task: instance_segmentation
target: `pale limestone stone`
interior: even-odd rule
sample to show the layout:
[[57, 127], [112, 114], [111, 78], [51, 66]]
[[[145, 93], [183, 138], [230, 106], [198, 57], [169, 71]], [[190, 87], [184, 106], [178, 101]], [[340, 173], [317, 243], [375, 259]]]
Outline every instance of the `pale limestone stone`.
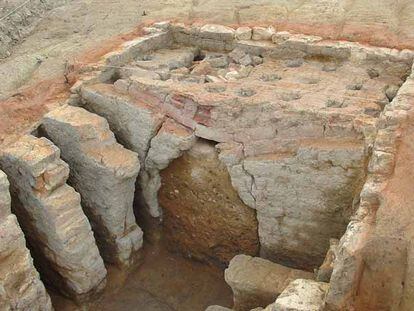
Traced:
[[267, 40], [271, 40], [274, 33], [275, 33], [275, 29], [271, 26], [266, 28], [264, 27], [253, 27], [252, 40], [259, 41], [263, 40], [263, 41]]
[[330, 287], [326, 296], [326, 306], [327, 310], [345, 310], [351, 306], [354, 299], [351, 299], [358, 286], [360, 274], [363, 266], [361, 251], [364, 246], [367, 235], [370, 229], [370, 224], [366, 222], [351, 221], [348, 225], [345, 233], [340, 240], [340, 241], [336, 255], [333, 272], [330, 281]]
[[160, 21], [162, 22], [157, 22], [153, 24], [152, 23], [152, 27], [158, 28], [164, 30], [168, 30], [171, 26], [171, 22], [169, 21]]
[[192, 65], [193, 60], [195, 56], [198, 52], [198, 48], [188, 47], [180, 47], [182, 48], [161, 49], [145, 54], [136, 58], [133, 64], [143, 69], [147, 70], [151, 70], [155, 71], [164, 69], [171, 70], [183, 67], [188, 67]]
[[375, 150], [373, 154], [370, 161], [369, 166], [368, 165], [369, 172], [378, 174], [387, 175], [392, 173], [394, 168], [395, 161], [395, 157], [394, 154], [386, 152], [379, 151]]
[[333, 269], [336, 253], [338, 246], [339, 240], [335, 239], [331, 239], [330, 242], [330, 246], [323, 263], [319, 268], [317, 272], [316, 280], [320, 282], [325, 282], [329, 283], [333, 270]]
[[272, 42], [276, 44], [280, 44], [288, 40], [292, 35], [288, 32], [284, 31], [282, 32], [277, 32], [272, 35]]
[[0, 160], [0, 164], [9, 177], [11, 185], [11, 192], [14, 198], [13, 208], [25, 233], [38, 266], [46, 280], [64, 294], [81, 301], [102, 290], [105, 284], [106, 270], [99, 252], [89, 223], [81, 208], [79, 194], [66, 184], [69, 173], [68, 165], [60, 159], [60, 150], [48, 140], [31, 136], [24, 136], [5, 150]]
[[213, 305], [208, 307], [204, 310], [207, 311], [229, 311], [233, 310], [229, 308], [216, 305]]
[[249, 27], [240, 27], [236, 29], [235, 34], [236, 39], [241, 40], [250, 40], [252, 37], [252, 29]]
[[159, 132], [151, 141], [150, 147], [145, 162], [145, 170], [140, 176], [140, 182], [144, 199], [150, 210], [150, 214], [154, 217], [159, 217], [161, 214], [161, 210], [158, 203], [158, 191], [161, 185], [160, 171], [166, 168], [171, 161], [181, 156], [184, 151], [190, 149], [195, 142], [196, 138], [192, 131], [185, 127], [177, 123], [171, 119], [167, 119], [163, 124]]
[[228, 268], [225, 271], [225, 279], [227, 283], [232, 288], [234, 296], [234, 310], [250, 310], [259, 306], [264, 307], [273, 302], [290, 282], [298, 278], [312, 279], [314, 274], [307, 272], [288, 268], [258, 257], [252, 257], [244, 255], [237, 255], [231, 261]]
[[216, 40], [222, 40], [226, 41], [233, 40], [234, 36], [234, 29], [231, 28], [226, 26], [220, 25], [210, 24], [206, 24], [200, 28], [200, 36], [204, 38]]
[[142, 29], [144, 33], [148, 35], [149, 34], [156, 34], [162, 32], [163, 30], [159, 28], [153, 27], [145, 27]]
[[36, 270], [33, 265], [33, 261], [28, 249], [26, 247], [26, 241], [14, 215], [11, 214], [4, 217], [0, 222], [0, 310], [6, 310], [49, 311], [53, 310], [50, 298]]
[[136, 224], [132, 206], [135, 189], [135, 183], [140, 167], [137, 154], [124, 148], [116, 142], [114, 135], [109, 129], [108, 123], [105, 119], [78, 107], [63, 106], [43, 116], [42, 125], [42, 131], [62, 150], [62, 156], [69, 164], [71, 168], [70, 182], [81, 195], [83, 207], [92, 225], [102, 255], [107, 262], [123, 266], [133, 263], [137, 251], [141, 248], [143, 241], [143, 232]]
[[203, 61], [198, 64], [194, 66], [193, 70], [191, 72], [192, 75], [207, 75], [212, 73], [213, 71], [213, 69], [210, 63], [208, 62]]
[[123, 68], [119, 70], [119, 73], [120, 77], [124, 79], [132, 76], [137, 77], [141, 77], [148, 78], [156, 80], [160, 80], [161, 78], [159, 74], [153, 71], [140, 68], [136, 67], [132, 68], [130, 67], [126, 67], [128, 68]]
[[280, 311], [320, 311], [324, 310], [324, 306], [326, 293], [329, 287], [329, 283], [317, 282], [312, 280], [302, 279], [298, 279], [291, 282], [279, 296], [275, 302], [274, 309]]
[[11, 212], [10, 204], [11, 200], [9, 192], [9, 183], [5, 174], [0, 170], [0, 272], [0, 310], [24, 310], [47, 311], [52, 310], [51, 301], [40, 278], [38, 273], [34, 267], [32, 258], [26, 246], [26, 241], [15, 216]]
[[[272, 155], [254, 158], [246, 158], [240, 163], [229, 167], [229, 171], [233, 185], [238, 192], [241, 199], [249, 206], [256, 209], [259, 223], [259, 234], [261, 245], [261, 255], [266, 258], [280, 262], [293, 263], [300, 267], [312, 269], [320, 265], [329, 247], [329, 239], [333, 237], [339, 238], [346, 228], [347, 221], [345, 216], [350, 205], [352, 205], [354, 191], [362, 181], [365, 155], [363, 146], [351, 144], [326, 147], [312, 146], [300, 148], [295, 156], [283, 155], [284, 156]], [[311, 178], [313, 182], [306, 182], [307, 178]], [[286, 235], [295, 238], [285, 239]], [[299, 192], [301, 199], [297, 201]]]
[[[111, 66], [119, 66], [133, 60], [139, 55], [147, 53], [156, 49], [164, 48], [170, 46], [172, 42], [172, 36], [167, 32], [159, 32], [161, 33], [156, 33], [145, 36], [126, 42], [122, 44], [120, 50], [106, 54], [103, 58], [103, 64]], [[112, 70], [109, 66], [106, 70]]]
[[208, 62], [214, 68], [227, 68], [227, 67], [229, 64], [229, 60], [227, 55], [226, 54], [222, 54], [212, 53], [211, 54], [207, 54], [204, 61]]
[[11, 204], [11, 200], [9, 192], [9, 183], [7, 177], [4, 172], [0, 171], [0, 219], [7, 216], [11, 213], [10, 204]]
[[245, 51], [239, 48], [237, 48], [235, 49], [229, 53], [229, 57], [236, 63], [240, 63], [242, 59], [248, 55]]
[[143, 102], [139, 101], [134, 101], [132, 97], [118, 93], [111, 85], [95, 85], [97, 86], [84, 87], [81, 92], [85, 108], [105, 118], [121, 143], [127, 148], [138, 153], [140, 162], [144, 163], [151, 139], [156, 135], [164, 120], [164, 116], [161, 112], [154, 109]]

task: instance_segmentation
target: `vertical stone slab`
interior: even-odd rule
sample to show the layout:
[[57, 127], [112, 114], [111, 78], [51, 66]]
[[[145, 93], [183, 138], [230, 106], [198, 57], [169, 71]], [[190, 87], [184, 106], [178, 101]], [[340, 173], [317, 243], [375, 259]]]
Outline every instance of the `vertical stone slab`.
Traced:
[[0, 310], [22, 310], [45, 311], [52, 310], [50, 298], [46, 291], [37, 271], [34, 267], [32, 258], [26, 246], [26, 242], [23, 233], [20, 228], [15, 215], [11, 214], [10, 207], [10, 203], [9, 184], [6, 175], [0, 170]]
[[[141, 164], [145, 167], [147, 154], [151, 146], [151, 142], [160, 130], [165, 119], [164, 115], [159, 109], [153, 106], [161, 106], [162, 102], [155, 97], [149, 96], [136, 100], [129, 96], [116, 91], [115, 87], [110, 85], [99, 84], [97, 85], [82, 87], [81, 92], [84, 107], [88, 110], [106, 118], [110, 126], [120, 143], [129, 149], [138, 153]], [[161, 216], [156, 197], [157, 192], [151, 191], [155, 188], [159, 188], [159, 180], [158, 173], [154, 174], [154, 170], [147, 171], [142, 167], [138, 182], [142, 193], [142, 200], [147, 207], [151, 216], [157, 217]]]
[[45, 138], [37, 138], [33, 136], [24, 136], [15, 143], [5, 149], [0, 161], [0, 165], [8, 175], [10, 179], [13, 202], [12, 206], [24, 231], [37, 265], [45, 279], [51, 286], [55, 287], [63, 293], [79, 301], [83, 301], [103, 289], [106, 278], [106, 271], [101, 258], [89, 223], [80, 206], [80, 196], [75, 190], [66, 184], [69, 173], [68, 165], [60, 159], [60, 150]]
[[[159, 111], [147, 103], [156, 99], [152, 98], [144, 98], [141, 100], [134, 100], [128, 96], [117, 92], [112, 85], [99, 84], [98, 85], [86, 86], [81, 89], [81, 95], [84, 102], [83, 104], [86, 109], [105, 118], [121, 143], [127, 148], [138, 153], [142, 165], [144, 163], [148, 149], [149, 149], [151, 140], [157, 133], [165, 119], [164, 114]], [[161, 100], [157, 105], [161, 106]]]
[[161, 208], [158, 201], [158, 191], [161, 186], [161, 179], [160, 172], [168, 167], [169, 164], [175, 159], [180, 157], [184, 151], [190, 149], [193, 144], [197, 141], [193, 131], [179, 124], [171, 119], [167, 119], [163, 124], [155, 137], [151, 140], [145, 161], [145, 170], [141, 172], [139, 179], [143, 197], [147, 205], [152, 216], [158, 216], [162, 214]]
[[136, 252], [141, 248], [143, 241], [143, 234], [141, 229], [137, 226], [133, 212], [133, 202], [135, 187], [135, 183], [140, 167], [137, 154], [124, 148], [116, 142], [114, 135], [110, 130], [107, 122], [104, 118], [89, 112], [82, 108], [63, 106], [49, 113], [43, 118], [42, 127], [43, 132], [61, 149], [63, 159], [68, 162], [71, 168], [70, 183], [82, 196], [82, 205], [91, 223], [102, 255], [105, 261], [122, 266], [128, 266], [133, 262]]

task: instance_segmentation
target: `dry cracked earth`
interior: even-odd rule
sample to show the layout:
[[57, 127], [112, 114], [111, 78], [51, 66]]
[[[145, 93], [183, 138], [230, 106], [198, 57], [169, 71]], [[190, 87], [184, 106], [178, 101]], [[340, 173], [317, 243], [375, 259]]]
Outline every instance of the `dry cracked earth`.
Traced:
[[411, 1], [381, 1], [374, 7], [367, 1], [227, 1], [146, 1], [140, 2], [34, 1], [7, 1], [0, 7], [0, 74], [2, 78], [0, 104], [0, 310], [152, 310], [265, 311], [413, 310], [414, 306], [413, 212], [410, 187], [414, 154], [412, 122], [414, 99], [414, 42], [412, 5]]

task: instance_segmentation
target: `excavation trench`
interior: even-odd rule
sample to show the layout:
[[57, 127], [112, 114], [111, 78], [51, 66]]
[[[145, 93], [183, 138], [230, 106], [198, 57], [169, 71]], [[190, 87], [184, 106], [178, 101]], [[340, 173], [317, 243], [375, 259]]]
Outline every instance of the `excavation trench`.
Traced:
[[376, 142], [377, 132], [385, 127], [388, 110], [408, 77], [413, 56], [411, 52], [392, 51], [343, 42], [327, 42], [318, 37], [275, 32], [269, 27], [254, 34], [246, 28], [237, 32], [228, 27], [209, 25], [201, 27], [157, 23], [147, 29], [148, 35], [132, 41], [89, 68], [72, 89], [73, 94], [66, 104], [45, 115], [34, 136], [26, 136], [5, 151], [0, 163], [11, 182], [12, 208], [22, 227], [41, 277], [50, 289], [53, 303], [57, 310], [72, 310], [77, 308], [73, 301], [95, 310], [203, 310], [210, 305], [233, 306], [231, 291], [224, 279], [222, 271], [230, 265], [255, 265], [264, 271], [270, 262], [272, 272], [285, 277], [287, 283], [271, 284], [278, 292], [246, 299], [229, 267], [226, 280], [233, 288], [235, 310], [246, 310], [271, 303], [289, 283], [290, 278], [313, 278], [312, 272], [319, 268], [318, 281], [329, 282], [333, 270], [332, 249], [344, 235], [350, 234], [348, 224], [363, 204], [361, 192], [374, 173], [386, 174], [392, 166], [392, 152], [387, 145], [391, 138], [386, 135]]

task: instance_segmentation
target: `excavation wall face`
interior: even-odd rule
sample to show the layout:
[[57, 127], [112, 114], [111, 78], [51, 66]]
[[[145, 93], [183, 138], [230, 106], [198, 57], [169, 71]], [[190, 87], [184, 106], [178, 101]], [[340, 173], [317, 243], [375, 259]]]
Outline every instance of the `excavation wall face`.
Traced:
[[11, 200], [9, 192], [9, 183], [5, 174], [0, 170], [0, 275], [0, 287], [1, 291], [0, 298], [0, 308], [3, 310], [30, 310], [47, 311], [52, 310], [51, 302], [43, 284], [40, 279], [38, 273], [34, 267], [29, 251], [26, 247], [26, 241], [15, 216], [11, 212], [10, 204]]
[[82, 300], [103, 289], [105, 284], [106, 270], [97, 248], [89, 223], [80, 206], [80, 196], [66, 182], [69, 172], [67, 164], [60, 159], [60, 153], [58, 148], [45, 138], [40, 139], [33, 136], [24, 136], [13, 145], [5, 149], [0, 161], [0, 165], [10, 178], [13, 202], [12, 207], [24, 231], [35, 260], [36, 264], [47, 282], [65, 294], [77, 300]]
[[[108, 54], [97, 65], [124, 67], [118, 70], [106, 67], [84, 76], [72, 89], [79, 105], [106, 118], [119, 141], [139, 154], [142, 165], [139, 180], [143, 201], [153, 216], [163, 216], [167, 230], [180, 232], [169, 236], [186, 253], [191, 247], [195, 253], [221, 262], [227, 256], [215, 250], [213, 240], [209, 250], [197, 248], [187, 236], [193, 229], [202, 236], [218, 230], [213, 223], [208, 223], [201, 215], [209, 209], [218, 209], [217, 219], [227, 217], [227, 206], [234, 205], [246, 216], [236, 227], [243, 231], [246, 224], [255, 225], [245, 207], [249, 207], [256, 215], [261, 256], [292, 266], [311, 270], [322, 263], [331, 238], [340, 238], [357, 206], [359, 193], [366, 177], [370, 151], [375, 139], [379, 117], [409, 74], [414, 54], [410, 52], [371, 47], [345, 42], [331, 42], [315, 36], [295, 35], [285, 32], [277, 32], [273, 27], [233, 28], [217, 25], [189, 26], [182, 24], [157, 23], [143, 30], [149, 34], [123, 45], [122, 50]], [[206, 211], [194, 203], [215, 189], [197, 183], [190, 172], [197, 171], [195, 165], [211, 170], [206, 176], [215, 176], [209, 166], [192, 157], [190, 151], [196, 137], [217, 143], [218, 158], [229, 174], [231, 183], [239, 198], [231, 197], [230, 204], [223, 198], [219, 208], [212, 202], [205, 202]], [[253, 245], [253, 236], [246, 233], [248, 244]], [[190, 215], [199, 215], [200, 226]], [[173, 217], [181, 213], [187, 217]]]
[[173, 161], [161, 174], [162, 185], [159, 192], [159, 200], [163, 210], [163, 224], [166, 237], [172, 250], [179, 248], [181, 252], [196, 259], [219, 264], [226, 264], [236, 255], [240, 253], [254, 255], [258, 252], [259, 242], [257, 232], [257, 223], [255, 211], [247, 206], [242, 202], [233, 188], [227, 171], [224, 165], [219, 161], [215, 147], [207, 142], [199, 141], [181, 157]]
[[107, 262], [127, 266], [133, 262], [137, 251], [142, 245], [143, 233], [136, 223], [132, 208], [135, 185], [135, 181], [140, 167], [137, 154], [124, 148], [116, 142], [114, 135], [110, 130], [106, 120], [81, 108], [64, 106], [44, 116], [42, 124], [42, 130], [62, 151], [62, 156], [71, 166], [70, 182], [81, 195], [83, 208], [91, 223], [102, 255]]

